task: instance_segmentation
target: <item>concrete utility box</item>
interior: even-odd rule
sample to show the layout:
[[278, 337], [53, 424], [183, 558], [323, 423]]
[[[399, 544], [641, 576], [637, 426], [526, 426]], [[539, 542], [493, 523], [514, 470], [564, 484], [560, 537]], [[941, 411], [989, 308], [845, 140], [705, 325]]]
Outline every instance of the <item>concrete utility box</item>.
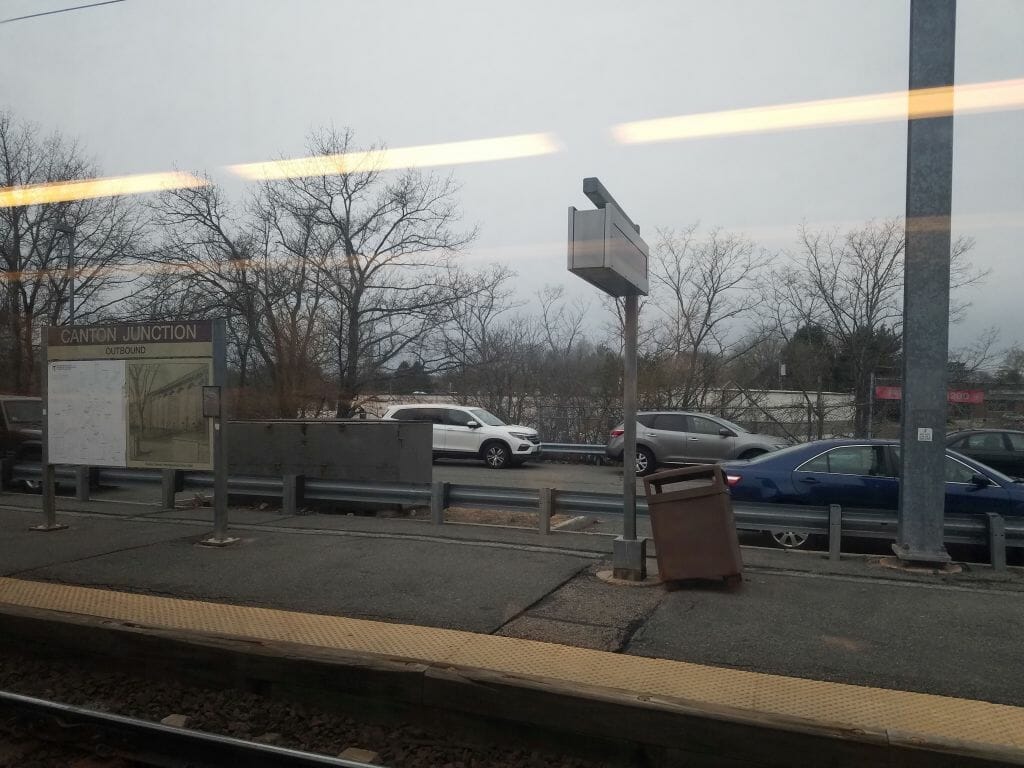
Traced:
[[228, 462], [230, 475], [280, 477], [291, 474], [304, 476], [308, 479], [339, 480], [365, 482], [379, 481], [418, 484], [430, 483], [432, 476], [432, 424], [386, 421], [309, 421], [269, 420], [230, 422], [228, 426]]

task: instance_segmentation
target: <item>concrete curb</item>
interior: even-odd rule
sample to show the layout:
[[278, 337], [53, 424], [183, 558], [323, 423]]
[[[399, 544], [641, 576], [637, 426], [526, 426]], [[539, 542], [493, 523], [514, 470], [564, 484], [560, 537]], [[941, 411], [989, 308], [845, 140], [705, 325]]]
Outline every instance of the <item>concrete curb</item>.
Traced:
[[368, 711], [439, 722], [473, 734], [482, 722], [499, 723], [514, 744], [525, 738], [570, 750], [599, 750], [629, 756], [632, 764], [757, 767], [886, 765], [907, 768], [961, 768], [1024, 764], [1024, 750], [991, 745], [932, 739], [888, 729], [853, 729], [834, 723], [710, 705], [616, 689], [498, 672], [483, 668], [441, 664], [354, 651], [334, 650], [279, 641], [254, 643], [248, 638], [142, 626], [102, 618], [6, 605], [0, 611], [0, 642], [47, 655], [143, 669], [149, 674], [174, 676], [209, 685], [252, 687], [273, 698], [327, 702], [358, 717]]

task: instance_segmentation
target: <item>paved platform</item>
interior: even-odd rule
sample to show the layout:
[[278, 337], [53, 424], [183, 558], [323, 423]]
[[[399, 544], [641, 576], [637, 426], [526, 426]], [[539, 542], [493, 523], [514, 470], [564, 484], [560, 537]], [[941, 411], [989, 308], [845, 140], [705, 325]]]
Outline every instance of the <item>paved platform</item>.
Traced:
[[746, 581], [738, 592], [709, 588], [666, 593], [660, 586], [629, 588], [608, 585], [596, 578], [612, 551], [610, 537], [568, 532], [541, 536], [536, 531], [354, 516], [311, 515], [288, 517], [275, 510], [232, 510], [232, 532], [241, 543], [221, 550], [196, 545], [210, 530], [210, 509], [159, 511], [146, 505], [61, 498], [59, 518], [69, 529], [45, 534], [28, 530], [41, 519], [36, 496], [0, 494], [0, 576], [250, 606], [465, 631], [562, 644], [571, 647], [817, 680], [1024, 706], [1024, 675], [1019, 630], [1024, 608], [1024, 570], [1011, 568], [1005, 575], [974, 564], [955, 577], [899, 573], [873, 566], [871, 557], [846, 557], [837, 564], [818, 554], [744, 547]]
[[513, 638], [433, 628], [155, 596], [5, 578], [0, 578], [0, 606], [82, 616], [126, 624], [136, 629], [154, 629], [242, 639], [249, 642], [274, 642], [420, 664], [441, 670], [456, 669], [487, 673], [526, 682], [556, 683], [583, 696], [595, 696], [602, 690], [669, 703], [718, 719], [753, 720], [780, 729], [829, 732], [887, 747], [935, 748], [959, 754], [1024, 761], [1024, 709], [976, 701], [802, 679], [660, 659], [643, 658]]

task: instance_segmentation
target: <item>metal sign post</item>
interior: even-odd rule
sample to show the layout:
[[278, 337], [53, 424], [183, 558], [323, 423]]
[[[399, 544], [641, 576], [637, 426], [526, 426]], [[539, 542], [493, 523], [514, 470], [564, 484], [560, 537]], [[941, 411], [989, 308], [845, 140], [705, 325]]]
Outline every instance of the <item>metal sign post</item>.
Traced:
[[948, 87], [949, 115], [908, 120], [906, 207], [906, 245], [904, 270], [903, 401], [901, 428], [901, 470], [898, 534], [893, 550], [901, 561], [943, 564], [951, 559], [944, 546], [946, 385], [948, 369], [948, 344], [953, 132], [953, 94], [956, 0], [911, 0], [909, 89], [914, 93], [915, 89]]
[[613, 542], [613, 577], [638, 581], [646, 578], [646, 539], [636, 539], [636, 462], [638, 297], [648, 293], [648, 246], [639, 235], [639, 227], [633, 223], [597, 178], [589, 177], [583, 181], [583, 191], [598, 209], [593, 211], [580, 211], [569, 207], [568, 269], [610, 295], [624, 298], [624, 365], [623, 388], [624, 432], [623, 469], [623, 533]]
[[[210, 404], [207, 390], [211, 387], [222, 389], [226, 381], [225, 326], [224, 320], [176, 320], [155, 322], [49, 327], [43, 344], [41, 380], [44, 398], [43, 451], [43, 531], [56, 528], [53, 483], [53, 464], [66, 464], [82, 467], [140, 467], [160, 469], [180, 474], [183, 469], [215, 471], [214, 533], [206, 543], [220, 545], [236, 541], [227, 537], [227, 465], [223, 415], [218, 402]], [[168, 497], [172, 506], [175, 483], [171, 482]], [[208, 417], [209, 406], [216, 405], [216, 415]]]
[[[214, 478], [214, 530], [213, 535], [201, 543], [210, 546], [223, 546], [237, 542], [237, 538], [229, 537], [227, 533], [228, 521], [228, 454], [222, 394], [226, 383], [226, 323], [224, 319], [214, 320], [213, 333], [213, 388], [204, 388], [203, 397], [204, 416], [208, 415], [208, 410], [213, 409], [216, 415], [212, 415], [213, 429], [212, 453]], [[213, 398], [209, 389], [216, 389], [216, 397]]]
[[[54, 467], [50, 462], [50, 456], [48, 436], [48, 419], [49, 403], [47, 394], [48, 360], [48, 350], [46, 344], [42, 344], [40, 355], [40, 390], [42, 397], [41, 452], [41, 473], [40, 486], [42, 497], [43, 522], [37, 526], [33, 526], [32, 530], [47, 532], [66, 529], [68, 525], [58, 524], [56, 520], [55, 479]], [[43, 327], [41, 338], [46, 339], [47, 329]]]

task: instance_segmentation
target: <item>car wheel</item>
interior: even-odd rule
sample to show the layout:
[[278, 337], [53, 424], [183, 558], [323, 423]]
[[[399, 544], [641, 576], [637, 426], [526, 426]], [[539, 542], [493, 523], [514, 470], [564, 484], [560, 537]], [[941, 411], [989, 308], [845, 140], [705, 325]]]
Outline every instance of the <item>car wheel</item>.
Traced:
[[771, 531], [772, 538], [778, 546], [787, 549], [795, 549], [804, 547], [809, 540], [810, 536], [805, 533], [794, 531]]
[[507, 468], [511, 462], [511, 453], [508, 447], [504, 443], [498, 442], [493, 442], [486, 444], [483, 448], [483, 457], [486, 463], [490, 468], [497, 469]]
[[749, 460], [768, 452], [760, 449], [751, 449], [738, 456], [738, 460]]
[[638, 445], [636, 455], [636, 475], [643, 476], [651, 473], [658, 467], [653, 453], [648, 449]]

